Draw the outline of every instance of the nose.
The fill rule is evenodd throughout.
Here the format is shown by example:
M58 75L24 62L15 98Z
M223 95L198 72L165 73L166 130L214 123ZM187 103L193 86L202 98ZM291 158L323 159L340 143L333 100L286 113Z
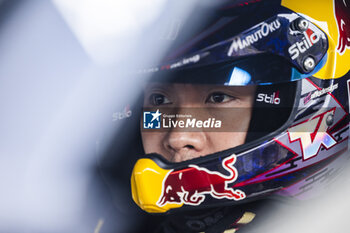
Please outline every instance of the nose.
M203 155L204 150L206 145L206 140L207 142L206 135L202 132L176 132L172 131L165 138L163 144L169 156L167 156L170 161L175 162L179 162L199 157L199 156Z

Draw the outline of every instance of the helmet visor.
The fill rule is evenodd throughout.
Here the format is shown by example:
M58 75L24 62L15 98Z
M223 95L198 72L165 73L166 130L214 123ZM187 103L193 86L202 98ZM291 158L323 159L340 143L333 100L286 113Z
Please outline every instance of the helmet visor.
M189 69L159 71L153 76L152 81L166 83L181 83L204 84L213 84L231 86L260 85L267 85L269 84L287 82L297 80L305 77L300 73L281 57L275 55L265 54L250 56L242 58L236 61L227 62L208 66Z

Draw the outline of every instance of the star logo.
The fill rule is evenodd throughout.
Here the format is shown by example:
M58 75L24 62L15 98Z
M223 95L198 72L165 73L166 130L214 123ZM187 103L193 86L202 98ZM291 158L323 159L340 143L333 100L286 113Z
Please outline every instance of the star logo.
M143 128L146 129L160 129L161 124L159 123L161 122L160 117L162 113L159 112L159 110L158 108L156 112L144 112L143 115Z
M157 109L157 110L155 113L151 113L151 114L153 117L151 121L152 122L155 120L159 121L159 116L161 116L161 113L159 113L159 109Z

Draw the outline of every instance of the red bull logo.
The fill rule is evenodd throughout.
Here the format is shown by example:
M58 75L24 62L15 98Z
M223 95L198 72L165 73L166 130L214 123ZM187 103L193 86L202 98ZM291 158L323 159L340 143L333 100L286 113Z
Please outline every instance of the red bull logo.
M338 53L342 55L345 51L346 49L350 48L350 0L334 0L334 10L336 18L338 29L339 34L338 39L338 44L337 49Z
M235 200L240 200L246 197L245 193L242 191L228 187L228 184L233 182L237 179L238 175L236 168L232 166L236 160L236 156L233 154L222 161L223 168L229 172L229 175L224 175L218 172L208 170L208 169L194 165L189 165L188 168L178 171L171 170L166 176L163 181L162 193L157 203L157 205L161 207L168 203L180 204L197 205L201 204L205 199L205 194L209 194L214 198L221 199L225 198Z

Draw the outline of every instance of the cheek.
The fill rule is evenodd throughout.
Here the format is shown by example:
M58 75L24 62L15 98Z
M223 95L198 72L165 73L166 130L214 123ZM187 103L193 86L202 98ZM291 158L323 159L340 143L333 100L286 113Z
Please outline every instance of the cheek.
M164 133L150 132L141 132L142 141L144 150L146 154L153 153L163 154L162 153L162 142L164 137Z
M221 130L224 132L247 132L250 122L251 118L252 108L244 107L233 107L235 108L225 109L218 109L215 114L215 118L220 120L222 121L222 125Z
M251 117L251 109L247 108L245 109L240 109L240 114L231 114L230 116L226 116L230 119L227 119L230 125L227 129L228 132L211 132L207 134L211 146L210 151L211 153L231 148L244 144L247 134Z

